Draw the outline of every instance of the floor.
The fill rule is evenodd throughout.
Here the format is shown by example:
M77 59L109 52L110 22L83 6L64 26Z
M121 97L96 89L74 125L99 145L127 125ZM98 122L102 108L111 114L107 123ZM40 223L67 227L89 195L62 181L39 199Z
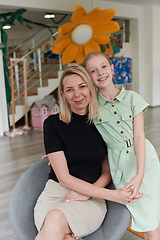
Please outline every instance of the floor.
M19 177L32 165L39 160L44 153L42 131L34 130L28 130L27 134L19 135L12 137L5 136L0 138L0 183L0 240L16 240L15 236L10 225L8 215L8 205L11 193L14 186ZM144 115L145 117L145 128L146 138L152 142L156 149L159 157L160 157L160 107L156 107L154 108L149 108ZM126 239L134 240L142 239L134 234L128 231L127 230L121 240L128 240Z

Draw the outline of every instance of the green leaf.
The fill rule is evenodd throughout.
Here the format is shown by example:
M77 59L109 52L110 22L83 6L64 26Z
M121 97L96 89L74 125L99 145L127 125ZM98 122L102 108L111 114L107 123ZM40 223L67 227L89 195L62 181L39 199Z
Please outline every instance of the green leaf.
M18 16L17 19L20 23L21 24L23 25L23 20L24 20L22 16Z

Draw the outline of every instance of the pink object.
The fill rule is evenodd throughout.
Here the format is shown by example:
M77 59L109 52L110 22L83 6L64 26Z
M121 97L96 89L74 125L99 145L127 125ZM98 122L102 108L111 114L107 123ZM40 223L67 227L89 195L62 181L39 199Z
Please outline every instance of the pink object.
M35 129L43 130L43 123L46 118L50 115L53 114L57 114L59 111L60 110L59 105L55 99L52 95L47 95L49 96L45 96L43 100L39 101L33 103L31 107L31 111L32 127Z

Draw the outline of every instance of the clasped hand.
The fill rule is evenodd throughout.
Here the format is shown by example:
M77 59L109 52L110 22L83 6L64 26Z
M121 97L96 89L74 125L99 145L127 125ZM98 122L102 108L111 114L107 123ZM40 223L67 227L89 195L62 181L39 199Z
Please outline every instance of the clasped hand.
M132 203L136 201L144 195L138 192L137 193L133 195L133 189L132 187L128 187L126 190L122 189L111 190L113 194L113 196L111 200L125 205L128 203ZM69 193L63 198L62 203L64 202L73 201L87 201L90 197L83 195L73 191L69 191L71 192Z
M120 189L113 190L114 192L112 200L113 201L126 205L126 204L135 202L144 195L142 194L144 193L141 193L137 192L137 193L133 195L133 187L131 186L126 189L122 188L123 189L118 188Z
M143 193L139 193L139 190L142 180L137 174L136 176L131 179L131 180L125 187L114 190L111 190L113 194L112 197L111 201L114 201L125 205L128 203L132 203L136 201L143 196ZM87 201L90 197L83 195L73 191L71 191L63 198L62 202L75 201ZM41 158L43 159L44 158L48 156L46 155L45 155ZM49 161L48 165L51 165ZM106 199L107 201L107 198Z
M131 181L122 189L131 193L130 199L131 198L130 202L134 202L143 196L143 193L139 193L139 189L141 185L143 178L143 177L137 174L131 179Z
M143 176L139 174L136 174L130 181L126 186L121 189L116 189L112 194L111 202L112 201L114 201L123 204L127 205L126 204L135 202L144 195L142 194L144 193L140 193L139 190L141 184L143 179Z

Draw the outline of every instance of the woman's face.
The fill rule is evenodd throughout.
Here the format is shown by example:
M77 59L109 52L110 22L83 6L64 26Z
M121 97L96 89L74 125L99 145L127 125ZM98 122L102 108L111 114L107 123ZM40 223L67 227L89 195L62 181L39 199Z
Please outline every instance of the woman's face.
M94 84L99 90L101 90L105 88L111 84L112 84L112 79L113 69L114 69L113 65L110 65L108 61L104 56L100 55L93 55L88 61L86 65L86 68L88 72L91 77Z
M90 91L88 87L84 81L80 76L76 74L74 74L64 77L63 82L63 90L61 93L66 99L68 102L71 108L71 112L72 111L77 114L82 115L86 114L88 111L88 105L90 101Z

